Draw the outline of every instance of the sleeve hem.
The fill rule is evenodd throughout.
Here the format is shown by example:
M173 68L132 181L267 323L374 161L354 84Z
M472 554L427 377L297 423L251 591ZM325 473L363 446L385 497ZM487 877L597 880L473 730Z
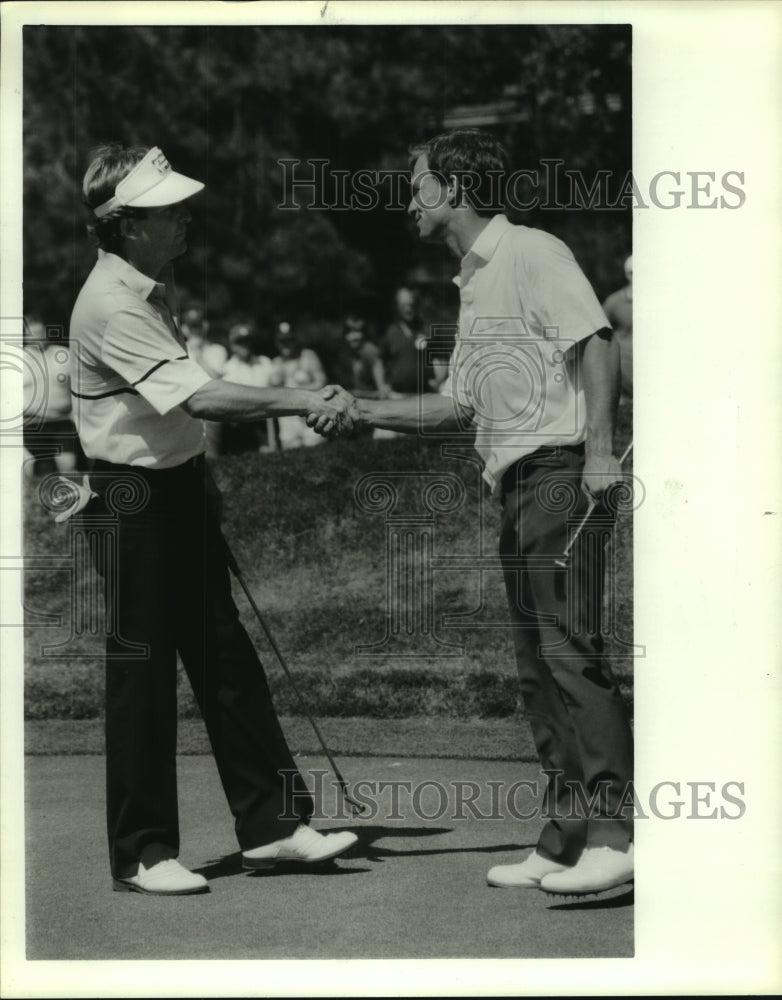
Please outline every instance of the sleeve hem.
M155 372L164 365L169 363L172 361L185 360L189 357L186 355L182 355L175 358L166 358L161 360L154 365L144 374L138 379L131 384L135 387L147 379Z
M181 384L165 392L159 402L153 398L156 394L145 393L148 400L155 408L162 417L190 397L199 389L213 380L208 373L201 371L201 377L196 375Z

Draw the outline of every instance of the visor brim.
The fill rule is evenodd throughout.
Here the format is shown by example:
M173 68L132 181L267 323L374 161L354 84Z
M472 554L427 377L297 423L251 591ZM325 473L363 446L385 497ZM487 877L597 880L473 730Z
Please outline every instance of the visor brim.
M200 192L204 187L203 183L172 171L157 185L127 203L127 207L142 208L161 207L178 203Z

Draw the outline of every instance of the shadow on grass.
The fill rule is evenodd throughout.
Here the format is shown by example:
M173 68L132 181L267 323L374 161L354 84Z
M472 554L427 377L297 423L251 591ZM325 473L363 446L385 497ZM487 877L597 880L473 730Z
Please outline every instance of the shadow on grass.
M306 864L291 862L282 862L275 865L273 869L259 870L242 870L242 874L252 878L272 878L282 876L337 876L354 875L371 872L372 868L348 868L340 867L335 858L318 863Z
M373 846L375 841L396 836L406 838L441 834L453 832L451 828L434 828L424 829L416 827L411 828L375 826L356 831L359 837L359 843L347 856L355 856L361 851L368 861L381 862L390 858L417 857L456 854L468 854L505 853L536 846L532 844L494 844L483 846L475 845L455 847L440 847L431 849L395 850L391 848Z
M282 875L340 875L359 874L372 870L368 868L341 868L336 861L357 860L381 862L391 858L416 857L451 854L480 853L505 853L536 846L532 844L497 844L493 845L396 851L388 848L373 846L376 841L390 837L429 837L452 832L451 828L438 828L372 826L352 830L360 837L356 845L338 858L319 863L307 864L299 862L280 862L271 869L253 871L243 870L240 851L207 862L194 870L209 880L240 875L249 875L253 877L272 877Z
M212 860L193 870L210 881L233 876L241 876L269 878L294 875L305 876L316 875L320 876L355 875L371 871L371 868L342 868L332 860L309 864L293 862L280 862L270 869L260 870L245 870L242 866L242 853L238 851L218 859Z

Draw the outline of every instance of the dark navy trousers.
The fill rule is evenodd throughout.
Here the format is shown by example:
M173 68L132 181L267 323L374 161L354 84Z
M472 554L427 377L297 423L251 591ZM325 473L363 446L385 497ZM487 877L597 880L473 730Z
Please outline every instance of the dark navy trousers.
M291 834L299 821L308 821L314 807L279 725L262 665L239 619L232 596L225 547L208 470L202 456L172 470L152 470L97 462L90 477L98 495L80 515L96 569L103 576L108 632L106 651L106 778L108 834L112 874L119 876L133 868L146 844L161 843L178 852L179 846L176 769L176 670L178 653L200 708L242 849L250 849Z

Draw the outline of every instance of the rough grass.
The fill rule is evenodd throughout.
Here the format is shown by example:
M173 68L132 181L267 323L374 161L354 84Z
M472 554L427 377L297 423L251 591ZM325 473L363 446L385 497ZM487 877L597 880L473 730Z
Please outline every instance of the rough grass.
M312 711L322 716L400 719L416 717L507 718L521 711L502 581L496 556L499 509L487 495L472 457L452 457L438 444L409 438L378 441L360 439L278 454L246 454L221 457L214 468L225 499L224 530L252 592ZM50 567L26 572L25 712L29 719L90 719L103 715L102 615L91 611L78 635L73 633L74 608L83 609L94 583L89 572L72 586L67 570ZM392 484L398 499L390 515L419 532L425 511L421 489L438 477L461 483L462 494L448 512L432 514L427 526L432 531L434 556L491 556L484 571L438 571L433 574L433 628L430 635L400 633L384 646L362 651L356 648L380 643L386 634L390 611L387 584L386 513L368 511L357 502L357 485L370 473ZM608 651L627 701L632 702L632 659L627 644L632 638L632 522L621 516L617 527L612 594L614 634L608 638ZM54 524L40 503L37 484L27 484L24 493L25 555L69 558L69 528ZM299 702L274 658L241 590L234 588L241 615L266 667L279 713L298 716ZM198 714L185 677L180 670L180 715L186 719ZM630 438L630 414L625 409L618 435L618 448ZM403 562L417 579L421 557L408 556ZM41 613L58 617L61 624L42 624ZM444 616L460 616L462 625L447 625ZM461 447L461 456L472 456L469 447Z

